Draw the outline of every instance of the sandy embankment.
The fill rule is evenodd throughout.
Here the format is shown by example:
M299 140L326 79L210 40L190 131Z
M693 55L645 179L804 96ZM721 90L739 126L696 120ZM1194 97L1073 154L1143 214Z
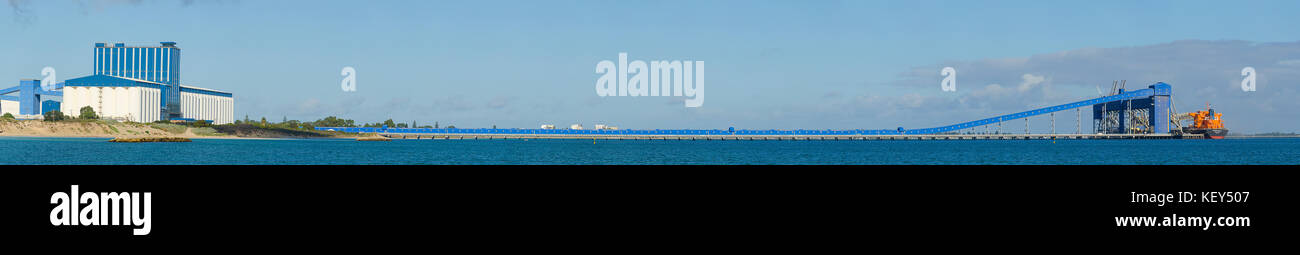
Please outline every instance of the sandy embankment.
M196 138L239 138L234 136L225 135L207 136L194 134L191 128L180 134L176 134L141 123L106 123L94 121L69 121L51 122L35 120L2 120L0 124L0 136L52 137L98 137L109 138L122 137L126 138L133 137L173 137Z

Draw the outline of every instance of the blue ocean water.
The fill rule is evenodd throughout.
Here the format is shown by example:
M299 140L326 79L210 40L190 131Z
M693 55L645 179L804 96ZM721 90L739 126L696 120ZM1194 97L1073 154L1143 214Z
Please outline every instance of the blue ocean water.
M1300 138L1264 138L1209 140L1056 140L982 140L918 141L645 141L541 139L519 140L397 140L389 142L362 142L346 139L196 139L190 143L109 143L107 138L52 138L0 137L0 164L400 164L715 164L734 165L757 164L1141 164L1300 164Z

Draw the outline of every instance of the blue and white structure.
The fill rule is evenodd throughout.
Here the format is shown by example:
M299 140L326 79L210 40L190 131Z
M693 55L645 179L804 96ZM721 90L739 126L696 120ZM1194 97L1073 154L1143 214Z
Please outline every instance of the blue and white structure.
M181 84L179 87L180 91L179 95L180 109L183 119L190 120L204 120L212 122L214 124L224 124L233 123L234 119L233 106L233 93L197 87L189 86Z
M0 89L0 114L8 113L22 119L37 118L46 111L59 110L59 98L63 94L57 89L63 85L58 83L52 92L41 87L41 80L28 79L20 81L18 86L8 88Z
M138 122L151 122L161 120L207 120L219 125L233 122L233 93L184 85L180 81L180 50L174 42L162 42L160 46L129 46L124 43L96 43L94 49L94 75L67 80L63 84L63 100L60 111L71 116L78 116L82 107L91 106L100 117Z
M160 46L151 47L139 46L128 46L123 43L115 43L111 46L105 43L95 43L95 62L94 74L129 78L165 84L167 88L161 91L163 108L169 118L180 117L178 97L179 93L180 69L180 51L175 42L162 42Z

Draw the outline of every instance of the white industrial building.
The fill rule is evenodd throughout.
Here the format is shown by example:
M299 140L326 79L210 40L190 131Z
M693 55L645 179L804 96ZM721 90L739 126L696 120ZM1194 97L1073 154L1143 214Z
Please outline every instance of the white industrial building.
M16 116L20 114L19 109L19 102L16 100L6 100L0 99L0 115L7 113L11 114Z
M182 101L181 106L181 111L184 118L198 120L209 120L216 124L224 124L233 123L234 119L233 107L234 101L233 97L230 93L202 88L188 86L182 84L180 96Z
M63 89L62 113L79 118L81 107L90 106L103 119L139 122L150 122L162 120L161 97L165 84L129 78L99 75L82 78L97 78L110 82L101 83L85 81L67 83ZM181 116L185 119L210 121L214 124L225 124L233 122L233 98L230 93L202 88L181 85L180 94Z
M64 86L64 100L61 105L61 111L65 114L72 117L80 117L80 109L86 106L91 106L100 118L139 122L151 122L160 120L160 107L158 100L161 91L155 88L141 87L78 86Z

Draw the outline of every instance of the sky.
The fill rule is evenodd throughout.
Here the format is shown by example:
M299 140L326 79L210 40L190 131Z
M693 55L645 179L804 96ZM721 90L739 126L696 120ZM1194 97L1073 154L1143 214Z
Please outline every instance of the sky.
M172 40L182 48L182 83L234 93L236 118L313 120L332 115L370 123L384 120L473 127L535 128L543 124L607 124L624 128L878 129L935 127L1094 97L1116 80L1126 80L1129 89L1164 81L1174 87L1177 110L1185 112L1213 105L1234 132L1300 131L1300 89L1300 16L1300 1L905 1L368 1L8 0L0 14L0 82L41 77L41 68L55 67L59 81L91 74L94 42L121 42L149 46ZM630 60L705 61L705 104L686 108L681 97L601 97L595 93L596 65L602 61L617 61L619 53L627 53ZM943 67L956 68L957 91L947 93L940 88ZM1256 91L1241 91L1241 71L1247 65L1256 69ZM1056 131L1074 131L1077 115L1066 111L1056 115ZM356 91L341 90L343 67L356 69ZM1028 123L1036 132L1050 129L1051 117L1034 117ZM1082 129L1092 126L1085 115Z

